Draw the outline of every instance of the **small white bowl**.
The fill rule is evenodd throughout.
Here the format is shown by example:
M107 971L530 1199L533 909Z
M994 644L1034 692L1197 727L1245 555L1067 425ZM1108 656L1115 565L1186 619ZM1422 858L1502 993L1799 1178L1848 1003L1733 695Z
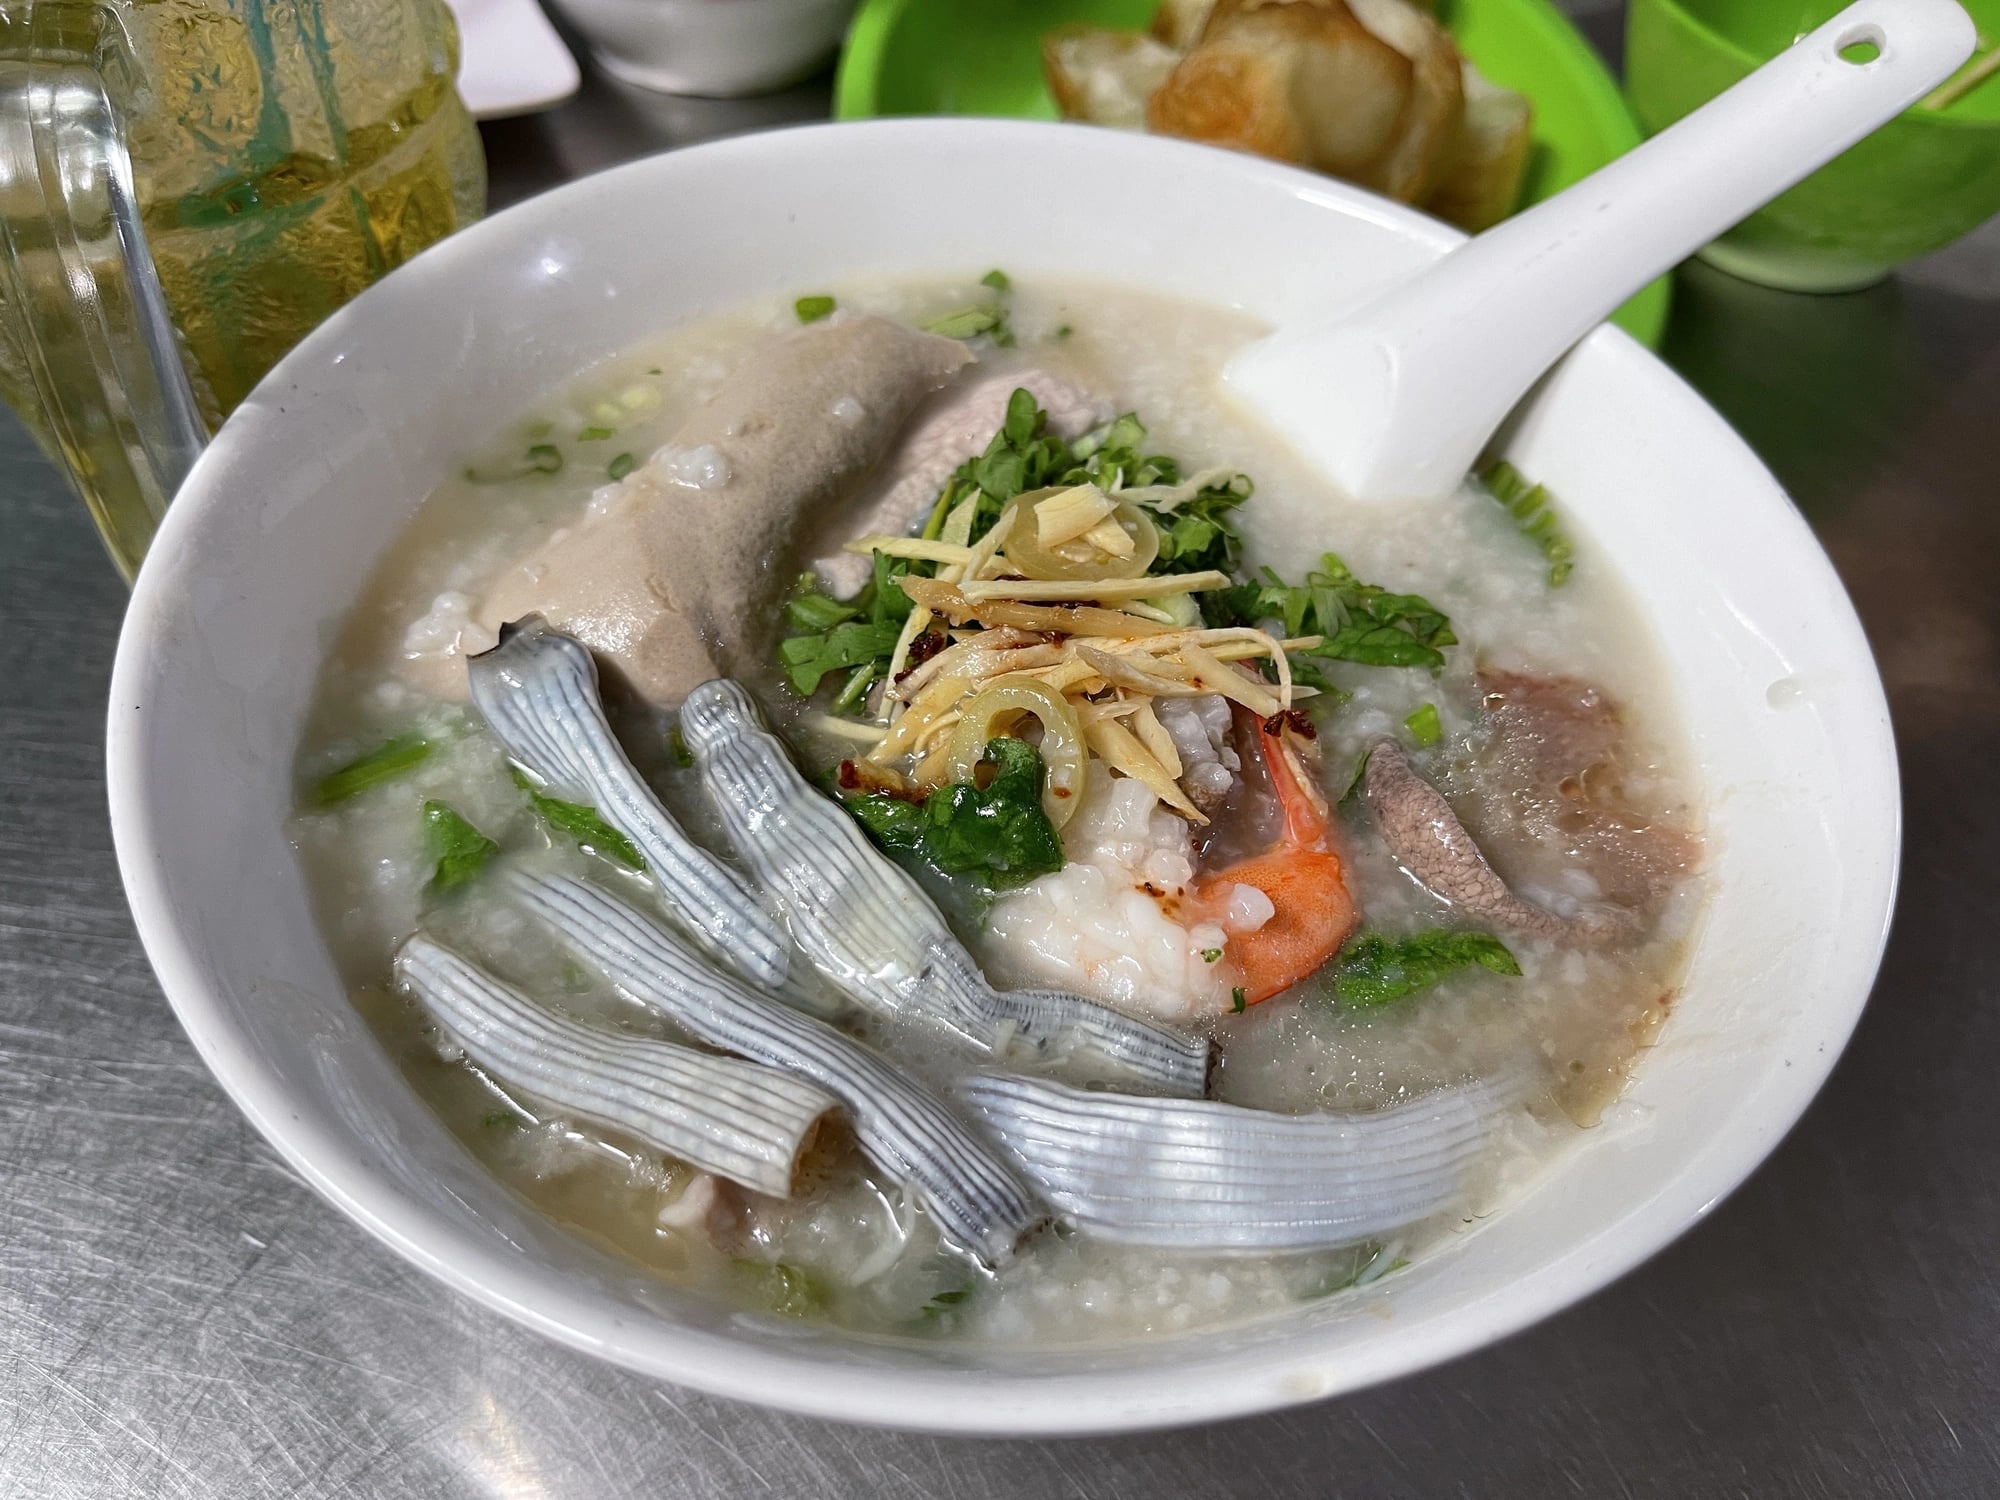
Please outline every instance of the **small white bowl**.
M1623 1102L1552 1171L1497 1213L1370 1294L1301 1307L1293 1317L1196 1337L1059 1352L900 1345L749 1315L671 1287L546 1222L477 1165L410 1090L343 993L285 837L296 739L328 641L370 568L461 454L565 375L666 327L757 294L827 285L853 274L1007 269L1018 277L1090 276L1243 308L1276 323L1311 313L1337 279L1350 292L1382 284L1457 242L1440 224L1343 185L1253 158L1135 134L1011 122L917 120L834 126L746 137L654 158L562 188L459 233L338 311L270 374L217 436L174 503L138 582L114 671L107 757L113 830L137 925L166 992L204 1060L247 1115L319 1191L392 1248L447 1283L567 1344L687 1386L828 1417L921 1429L1022 1435L1127 1430L1241 1415L1351 1390L1479 1347L1581 1298L1655 1252L1709 1211L1765 1157L1817 1091L1859 1015L1884 942L1898 855L1898 790L1886 706L1865 640L1832 568L1770 475L1718 417L1658 361L1614 328L1599 329L1539 389L1511 432L1509 456L1563 497L1566 516L1621 575L1660 641L1707 787L1716 896L1675 1013ZM1020 205L1089 204L1059 229Z
M556 7L587 40L598 62L616 77L638 86L670 93L730 97L775 90L810 75L834 53L843 37L857 0L554 0Z

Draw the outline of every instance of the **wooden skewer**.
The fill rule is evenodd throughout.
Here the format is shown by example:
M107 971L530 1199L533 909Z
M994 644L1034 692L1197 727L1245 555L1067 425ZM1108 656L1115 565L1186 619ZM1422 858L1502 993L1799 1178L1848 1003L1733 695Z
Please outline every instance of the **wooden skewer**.
M2000 48L1981 37L1981 45L1988 50L1977 54L1956 74L1920 101L1918 107L1940 111L1953 105L2000 72Z

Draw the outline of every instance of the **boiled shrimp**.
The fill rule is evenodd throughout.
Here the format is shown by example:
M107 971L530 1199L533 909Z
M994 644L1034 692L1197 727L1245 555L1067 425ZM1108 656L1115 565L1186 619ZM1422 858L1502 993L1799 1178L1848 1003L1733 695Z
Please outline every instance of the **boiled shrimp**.
M1249 885L1265 893L1275 912L1258 930L1232 936L1225 947L1241 978L1244 1004L1255 1004L1276 995L1318 970L1335 954L1356 925L1358 912L1345 883L1343 862L1331 847L1327 814L1303 782L1292 753L1268 724L1259 724L1259 750L1268 771L1282 817L1281 835L1271 848L1206 877L1195 889L1198 902L1218 908L1227 906L1232 886Z

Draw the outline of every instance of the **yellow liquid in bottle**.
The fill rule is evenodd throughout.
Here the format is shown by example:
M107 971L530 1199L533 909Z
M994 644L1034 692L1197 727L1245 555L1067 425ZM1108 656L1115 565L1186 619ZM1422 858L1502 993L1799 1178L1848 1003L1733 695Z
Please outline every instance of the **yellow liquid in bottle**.
M327 0L283 6L259 0L130 0L114 7L132 45L138 82L123 105L144 230L203 417L217 425L276 361L330 313L397 265L479 215L484 205L485 172L477 131L455 90L457 31L440 0ZM36 385L87 391L102 376L89 341L58 336L69 320L47 315L44 299L68 298L71 286L59 253L34 247L31 221L16 236L16 277L0 284L0 397L24 417L47 447L67 460L121 570L134 572L157 523L158 499L133 480L130 433L112 401L74 401L60 414L43 411ZM0 187L0 212L14 229L19 211ZM0 0L0 21L25 9L15 0Z

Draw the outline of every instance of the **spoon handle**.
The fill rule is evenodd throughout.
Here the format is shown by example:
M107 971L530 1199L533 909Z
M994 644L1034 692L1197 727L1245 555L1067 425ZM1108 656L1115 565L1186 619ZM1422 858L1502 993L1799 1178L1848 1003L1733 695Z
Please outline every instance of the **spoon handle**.
M1559 194L1481 234L1361 308L1334 321L1279 333L1243 351L1226 372L1231 388L1277 423L1350 494L1393 500L1446 493L1458 483L1512 406L1565 351L1634 292L1922 97L1963 62L1977 40L1972 21L1954 0L1859 0L1743 80L1655 137Z

